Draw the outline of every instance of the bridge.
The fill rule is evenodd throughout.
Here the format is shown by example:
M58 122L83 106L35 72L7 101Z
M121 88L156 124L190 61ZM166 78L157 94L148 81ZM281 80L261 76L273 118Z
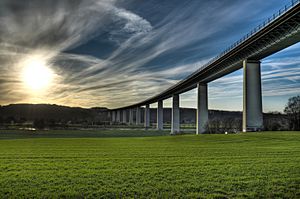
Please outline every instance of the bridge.
M263 129L262 97L261 84L261 60L300 41L300 0L294 0L288 5L287 5L254 29L219 55L213 59L183 80L157 95L138 103L132 105L111 110L111 116L112 122L127 122L127 113L129 110L129 124L141 124L141 107L145 105L144 114L144 125L147 129L150 125L150 104L157 103L157 130L163 130L163 99L172 98L171 134L176 134L180 132L180 119L179 94L186 92L197 87L196 134L205 133L205 126L208 121L208 103L207 84L212 81L224 76L237 70L243 68L243 131L257 131Z

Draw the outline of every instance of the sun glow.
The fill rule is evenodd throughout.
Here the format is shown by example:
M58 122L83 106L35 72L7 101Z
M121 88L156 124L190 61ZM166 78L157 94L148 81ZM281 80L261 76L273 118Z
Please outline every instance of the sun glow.
M23 63L22 79L24 84L29 88L35 91L41 90L46 88L50 86L52 80L54 75L52 70L47 66L46 60L42 59L42 58L37 56L33 56L25 60Z

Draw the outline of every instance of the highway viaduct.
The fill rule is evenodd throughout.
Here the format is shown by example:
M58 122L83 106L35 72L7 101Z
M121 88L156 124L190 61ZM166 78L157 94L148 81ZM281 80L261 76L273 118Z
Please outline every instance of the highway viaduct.
M294 0L269 18L223 52L183 80L157 95L141 102L132 105L111 110L111 118L113 122L129 122L129 124L141 124L141 107L145 105L144 112L144 125L147 129L150 125L150 104L157 103L157 130L163 130L163 99L172 98L172 107L171 134L176 134L180 132L180 119L179 94L183 93L192 89L197 88L197 95L196 134L205 133L205 126L208 120L208 103L207 84L210 82L237 70L243 67L243 131L257 131L263 128L262 100L261 79L261 60L300 41L300 0ZM129 120L127 120L127 113L129 110ZM136 114L134 122L134 113Z

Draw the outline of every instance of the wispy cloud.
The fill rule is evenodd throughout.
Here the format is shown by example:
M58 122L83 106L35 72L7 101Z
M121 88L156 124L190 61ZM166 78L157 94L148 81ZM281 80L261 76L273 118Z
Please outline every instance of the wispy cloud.
M286 98L300 94L300 58L287 56L284 58L276 58L276 56L272 56L263 60L261 64L262 88L262 94L265 99L272 97L282 97ZM209 88L210 100L217 100L221 99L226 101L229 105L232 102L240 101L238 102L242 105L243 87L243 78L242 69L233 73L217 80L209 84ZM282 111L286 101L279 101L271 107L267 105L265 111L269 111L276 110ZM287 49L281 53L283 55L295 50L299 52L300 45L297 45ZM241 109L242 107L237 108L233 105L233 109Z
M133 8L132 1L98 0L85 1L77 0L63 1L55 0L43 1L33 0L29 3L15 0L5 0L0 3L0 100L0 104L23 102L48 103L53 103L87 107L96 106L118 107L138 102L159 93L196 70L236 39L238 34L229 34L237 31L232 30L232 25L241 23L240 16L244 16L243 20L252 21L253 14L244 12L250 7L254 7L254 2L216 1L203 2L195 1L180 1L158 4L154 1L147 1L138 8ZM25 88L19 77L22 72L22 60L35 55L41 56L55 73L55 79L49 90L41 95L33 94ZM210 91L214 97L240 97L240 92L222 95L225 86L233 91L241 89L241 75L222 78L211 85ZM281 62L272 65L273 72L267 72L263 75L265 83L279 77L299 85L299 72L296 67L284 71L284 78L279 74L283 74ZM106 52L105 57L97 52L93 54L85 51L91 44L97 44L96 48ZM82 53L78 53L73 49L80 49ZM241 30L248 29L244 25ZM270 2L263 5L269 6ZM284 93L284 87L280 87Z

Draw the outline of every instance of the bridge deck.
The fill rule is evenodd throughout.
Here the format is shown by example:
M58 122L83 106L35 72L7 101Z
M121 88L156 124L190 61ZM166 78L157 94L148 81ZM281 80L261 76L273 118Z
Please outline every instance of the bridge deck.
M300 0L292 2L291 6L287 6L276 14L275 14L265 22L257 27L256 28L218 56L184 79L168 89L157 95L139 103L120 108L118 109L126 109L153 103L157 102L159 100L163 100L168 98L175 94L179 94L195 88L199 82L207 83L242 68L242 61L247 59L252 60L260 60L294 44L300 41Z

